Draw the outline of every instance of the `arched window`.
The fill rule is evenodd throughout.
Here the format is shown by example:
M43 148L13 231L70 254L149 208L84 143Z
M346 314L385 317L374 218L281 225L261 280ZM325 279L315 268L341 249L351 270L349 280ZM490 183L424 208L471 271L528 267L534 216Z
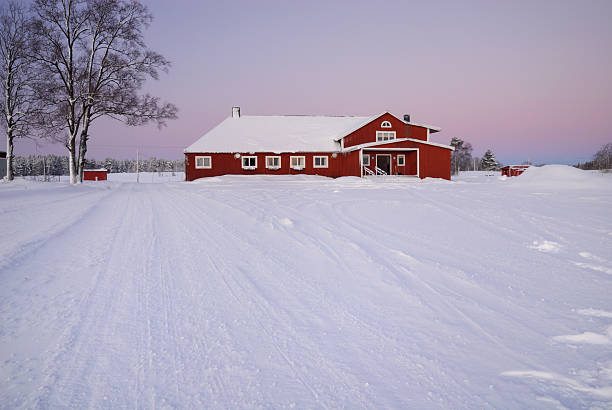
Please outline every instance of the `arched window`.
M381 127L384 128L391 128L392 126L390 122L388 121L384 121L381 123Z

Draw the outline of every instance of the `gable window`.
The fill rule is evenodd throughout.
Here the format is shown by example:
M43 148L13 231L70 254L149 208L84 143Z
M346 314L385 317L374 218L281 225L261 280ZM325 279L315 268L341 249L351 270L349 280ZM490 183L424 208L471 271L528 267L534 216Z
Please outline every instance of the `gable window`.
M362 164L366 166L369 166L370 164L370 155L366 153L362 153Z
M396 132L394 131L376 131L376 140L379 141L385 141L392 140L396 138Z
M290 159L290 167L293 169L297 170L301 170L305 168L305 156L291 156Z
M316 168L328 168L328 157L326 156L314 156L313 159L313 167Z
M198 169L208 169L212 168L212 161L210 156L196 156L195 159L195 168Z
M381 124L381 128L391 128L392 126L390 122L388 121L383 121Z
M242 168L248 170L253 170L257 168L257 157L255 156L243 156L242 159Z
M279 156L266 156L266 168L275 170L280 169L281 165L281 157Z
M397 165L400 166L404 166L405 164L405 155L401 154L403 155L397 155Z

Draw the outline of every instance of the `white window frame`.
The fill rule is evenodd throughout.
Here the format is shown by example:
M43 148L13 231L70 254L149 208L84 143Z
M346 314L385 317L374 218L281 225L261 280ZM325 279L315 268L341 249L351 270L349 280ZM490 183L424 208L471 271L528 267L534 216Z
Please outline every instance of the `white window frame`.
M397 158L397 166L405 166L405 155L403 154L399 155L398 153ZM400 164L400 160L401 158L401 162Z
M396 139L396 131L376 131L376 141L378 142L394 140Z
M328 156L313 156L313 168L328 168L329 161ZM316 165L316 159L324 159L324 165Z
M273 170L277 170L281 168L282 160L281 156L267 156L265 157L266 163L266 168L269 169ZM279 166L269 165L268 161L271 159L278 159L278 165Z
M364 153L362 153L362 165L366 166L370 166L370 154ZM367 163L365 160L363 159L367 159Z
M294 169L295 170L302 170L304 169L306 164L305 157L306 156L290 156L290 168ZM304 165L300 166L294 166L293 163L293 158L300 159L302 160L297 160L303 164Z
M242 169L249 170L255 170L257 167L257 156L243 156L242 155L241 160ZM255 159L255 164L253 167L252 165L246 166L244 164L245 159Z
M198 169L211 169L212 167L212 157L210 156L195 156L195 168ZM201 159L202 161L202 166L198 166L198 160ZM204 162L207 158L208 160L208 166L204 165Z
M392 128L392 126L390 122L391 121L383 121L381 124L381 128Z

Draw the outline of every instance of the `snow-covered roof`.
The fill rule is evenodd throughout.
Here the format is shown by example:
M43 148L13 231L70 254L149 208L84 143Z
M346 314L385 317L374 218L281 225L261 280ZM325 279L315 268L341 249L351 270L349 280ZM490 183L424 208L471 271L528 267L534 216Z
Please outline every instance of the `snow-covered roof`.
M109 171L105 168L101 168L97 169L84 169L84 171L90 171L103 172L107 172Z
M335 141L377 117L353 116L305 116L293 115L291 116L243 116L236 118L229 117L194 143L185 149L185 153L212 152L332 152L341 150L340 143Z
M321 116L299 115L253 116L229 117L194 143L185 149L185 153L214 152L226 153L237 152L337 152L341 151L340 140L354 131L387 113L410 125L427 128L434 132L442 130L441 128L403 121L387 111L374 116ZM430 144L450 148L444 144Z
M410 122L406 122L404 121L406 124L414 126L421 127L429 129L431 133L436 132L443 130L439 127L423 124L421 124Z

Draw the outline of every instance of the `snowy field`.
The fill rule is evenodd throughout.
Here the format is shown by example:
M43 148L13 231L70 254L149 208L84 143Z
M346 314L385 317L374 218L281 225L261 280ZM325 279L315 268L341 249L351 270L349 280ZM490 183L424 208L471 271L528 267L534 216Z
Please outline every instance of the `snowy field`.
M137 185L129 175L110 175L110 181L77 185L23 181L0 183L0 399L0 408L288 408L612 408L612 174L589 173L562 166L547 166L509 179L469 172L450 182L440 180L327 178L300 176L227 176L185 183L181 174L167 178L146 174Z

